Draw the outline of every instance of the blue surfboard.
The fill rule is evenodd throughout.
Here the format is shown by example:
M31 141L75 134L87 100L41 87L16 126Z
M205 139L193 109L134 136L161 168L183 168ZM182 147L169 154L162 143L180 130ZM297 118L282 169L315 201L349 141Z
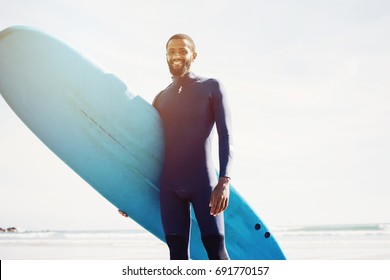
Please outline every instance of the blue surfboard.
M158 238L165 241L160 219L159 198L159 179L162 167L163 143L161 120L157 111L141 97L130 92L124 83L113 74L107 73L65 43L45 33L29 27L18 26L8 28L0 32L0 93L17 115L35 135L80 176L112 204L124 211L135 221ZM259 217L232 185L229 206L225 213L226 244L231 259L286 259L273 235ZM191 259L207 259L196 220L192 212L191 245Z

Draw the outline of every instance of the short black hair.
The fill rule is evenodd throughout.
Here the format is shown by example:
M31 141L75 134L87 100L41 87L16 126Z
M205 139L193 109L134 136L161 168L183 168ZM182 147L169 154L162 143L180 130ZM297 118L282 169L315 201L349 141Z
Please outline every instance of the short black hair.
M170 37L166 44L166 50L169 42L174 39L180 39L187 40L189 42L191 50L195 52L195 44L192 38L186 34L181 33L177 34L176 34Z

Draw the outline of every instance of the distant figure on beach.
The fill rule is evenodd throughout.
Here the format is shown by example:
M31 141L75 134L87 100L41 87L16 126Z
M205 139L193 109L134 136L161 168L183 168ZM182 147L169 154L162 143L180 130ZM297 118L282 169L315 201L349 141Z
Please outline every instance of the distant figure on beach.
M6 229L0 228L0 232L11 232L15 233L19 231L18 230L16 227L10 227Z
M7 228L7 232L18 232L17 228L13 227L9 227L11 228Z
M167 244L170 251L170 260L184 260L189 259L188 255L190 232L190 204L192 204L200 228L202 241L209 258L215 260L225 260L229 259L225 244L225 236L223 211L228 207L232 156L231 126L230 111L225 94L217 80L200 76L190 71L191 64L195 61L197 55L194 42L187 34L176 34L171 37L166 44L166 57L169 69L172 76L172 83L155 97L153 104L160 114L163 123L165 142L165 154L162 178L160 182L160 199L162 223ZM215 124L218 132L220 165L218 179L212 162L211 145L211 133ZM119 210L120 215L128 216L123 211Z

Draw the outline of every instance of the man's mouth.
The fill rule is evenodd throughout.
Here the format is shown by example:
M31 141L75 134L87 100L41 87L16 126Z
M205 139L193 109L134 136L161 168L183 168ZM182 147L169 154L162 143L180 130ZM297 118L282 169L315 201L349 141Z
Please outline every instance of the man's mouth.
M183 66L183 62L180 60L173 60L175 61L171 61L171 65L176 68L181 67Z

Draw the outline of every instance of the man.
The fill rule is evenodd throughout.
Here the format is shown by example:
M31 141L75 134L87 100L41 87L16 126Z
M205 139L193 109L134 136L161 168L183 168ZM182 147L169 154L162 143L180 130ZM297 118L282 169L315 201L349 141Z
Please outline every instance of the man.
M210 259L229 259L225 246L224 235L224 222L223 211L228 207L230 172L232 159L231 146L231 129L230 112L225 95L218 81L198 76L190 71L191 64L195 61L197 55L194 42L187 34L176 34L169 39L166 45L166 56L169 69L172 75L172 83L155 97L153 104L160 114L163 124L165 139L165 155L162 178L160 184L160 198L162 223L171 259L188 259L188 250L190 231L190 204L192 204L200 229L204 246ZM220 166L218 179L212 162L211 147L211 134L214 124L216 124L219 140L219 156Z

